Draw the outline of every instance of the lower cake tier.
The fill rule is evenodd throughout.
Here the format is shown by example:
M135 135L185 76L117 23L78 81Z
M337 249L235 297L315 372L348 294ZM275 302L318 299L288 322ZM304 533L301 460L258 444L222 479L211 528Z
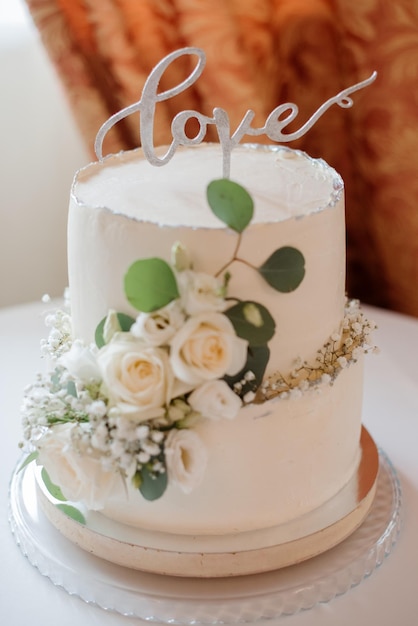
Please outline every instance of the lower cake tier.
M30 472L24 477L25 485L23 492L33 503L33 488L37 484L38 501L48 520L70 541L89 553L112 563L131 569L179 577L208 578L238 576L265 572L297 564L317 556L341 543L355 531L365 520L374 504L379 472L379 457L375 443L365 428L361 428L360 461L355 473L347 484L335 496L313 511L290 522L267 529L224 535L182 535L149 531L122 524L111 520L96 512L84 510L85 517L81 523L63 509L45 488L40 472ZM368 571L371 563L367 560Z
M201 483L190 493L185 493L171 481L162 497L153 501L146 501L130 483L125 486L120 482L109 496L101 513L109 518L130 526L156 531L188 535L225 535L269 528L298 519L328 501L347 484L356 472L360 457L360 445L363 372L362 359L341 372L331 384L322 384L299 395L272 400L263 404L246 406L233 420L201 420L194 427L205 447L208 455L207 466Z

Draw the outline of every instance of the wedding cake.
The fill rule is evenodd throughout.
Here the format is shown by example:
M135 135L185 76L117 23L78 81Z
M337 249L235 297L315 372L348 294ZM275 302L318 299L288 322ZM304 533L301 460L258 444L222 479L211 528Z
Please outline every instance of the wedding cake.
M52 330L42 349L52 362L51 371L37 380L26 395L23 411L25 436L32 446L31 457L42 470L42 485L67 514L84 524L86 512L125 529L127 537L133 529L164 536L218 538L228 547L228 538L243 537L294 523L319 510L354 481L361 459L363 354L372 348L369 336L373 326L363 316L356 301L347 301L345 293L345 226L343 180L329 165L300 151L277 145L240 144L227 151L225 145L183 141L183 145L139 149L101 158L76 174L71 193L68 233L70 311L58 310L46 318ZM94 551L94 538L89 538L90 551Z

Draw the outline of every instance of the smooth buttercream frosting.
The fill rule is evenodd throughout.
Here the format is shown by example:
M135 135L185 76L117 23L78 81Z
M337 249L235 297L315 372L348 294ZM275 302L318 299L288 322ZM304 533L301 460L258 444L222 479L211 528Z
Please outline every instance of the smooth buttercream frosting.
M73 190L74 195L80 204L106 208L115 213L143 221L168 226L182 226L219 229L224 226L208 209L205 196L205 190L209 182L222 176L222 156L220 147L216 144L206 144L199 146L179 149L175 156L163 167L152 166L142 155L142 150L123 153L87 167L80 174ZM339 175L322 160L309 158L306 154L283 147L251 145L236 147L232 154L231 179L245 184L251 175L251 193L255 203L254 223L270 223L310 214L335 203L341 195L343 185Z
M127 492L122 486L105 503L104 514L121 522L140 527L183 534L227 534L268 527L300 517L332 497L350 480L358 465L362 388L362 368L360 360L342 373L331 385L325 383L307 392L244 407L233 420L201 420L193 427L208 451L208 463L203 481L191 494L184 494L172 483L161 498L148 503L130 485ZM270 355L265 376L290 373L296 361L314 363L318 351L341 326L345 304L345 231L343 186L340 176L322 160L311 159L303 153L280 147L243 145L232 151L231 178L246 188L255 202L254 218L240 240L240 255L247 263L235 261L228 267L231 276L227 294L237 300L255 300L267 308L275 321L276 331L269 343ZM69 221L69 273L74 337L93 342L96 325L111 309L135 316L135 310L127 303L122 282L128 267L137 259L160 258L169 262L173 245L179 242L192 254L194 270L215 276L233 256L238 237L209 210L205 188L210 181L221 177L220 149L214 144L179 149L169 164L161 168L149 165L139 150L112 156L79 171L72 187ZM255 271L277 249L287 245L302 251L307 269L302 283L292 293L280 293L269 286Z
M123 279L128 267L138 258L159 257L169 262L172 246L179 241L192 253L194 270L215 274L233 257L237 236L212 214L206 202L206 185L219 167L218 148L203 144L195 148L179 150L169 165L159 168L148 165L140 151L121 154L85 168L76 178L72 192L69 220L69 269L74 335L92 342L97 324L111 309L136 314L127 303L123 287ZM243 235L239 254L252 266L260 266L275 249L293 245L303 253L306 265L306 275L301 285L292 293L281 294L271 288L247 265L235 261L230 267L229 295L241 299L250 299L262 303L272 314L276 323L276 333L269 345L271 351L268 372L288 371L296 357L312 359L316 351L338 327L343 316L345 301L345 218L341 178L322 161L311 159L302 153L283 148L260 148L240 146L234 154L232 173L239 172L240 176L233 179L248 189L254 200L256 217ZM145 189L130 173L125 176L125 169L151 171L154 191L145 182ZM156 202L160 191L170 203L168 225L162 225ZM183 167L185 157L205 174L197 179ZM206 227L198 228L192 221L200 214ZM166 180L166 167L177 169L180 183L170 171ZM270 217L277 202L280 208L276 217ZM285 196L293 196L292 203L285 204ZM305 198L305 205L300 206L297 199ZM132 203L137 207L134 219ZM284 219L286 211L293 217ZM105 190L113 186L113 193ZM314 190L312 203L311 185ZM270 158L272 167L267 166Z

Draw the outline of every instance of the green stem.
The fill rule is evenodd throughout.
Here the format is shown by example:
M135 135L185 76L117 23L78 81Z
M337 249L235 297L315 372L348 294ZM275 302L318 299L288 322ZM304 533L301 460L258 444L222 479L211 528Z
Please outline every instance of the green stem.
M238 257L237 254L241 243L242 233L238 234L237 242L232 258L232 259L225 264L221 268L217 273L216 271L215 277L217 277L227 270L228 267L235 261L241 262L242 263L252 268L253 269L258 269L253 265L251 264L247 261Z
M255 270L257 270L256 266L255 266L244 259L238 258L240 257L235 257L234 261L235 260L242 263Z

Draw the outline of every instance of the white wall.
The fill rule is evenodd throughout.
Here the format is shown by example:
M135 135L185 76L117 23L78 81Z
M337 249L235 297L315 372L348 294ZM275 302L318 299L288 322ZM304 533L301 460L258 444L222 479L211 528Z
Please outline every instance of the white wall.
M0 105L0 306L38 300L46 293L52 296L60 296L67 285L66 256L66 226L69 191L74 172L88 161L87 152L72 118L61 86L40 41L38 34L21 5L21 0L0 0Z

